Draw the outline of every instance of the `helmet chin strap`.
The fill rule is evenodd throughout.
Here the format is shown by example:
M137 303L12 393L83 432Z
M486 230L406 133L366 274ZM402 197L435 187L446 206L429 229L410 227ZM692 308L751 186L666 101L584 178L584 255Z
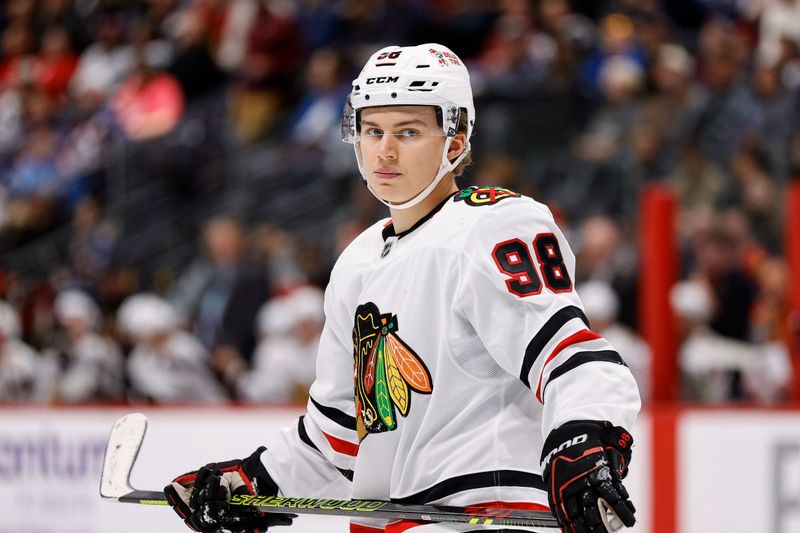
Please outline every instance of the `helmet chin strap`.
M382 203L391 209L407 209L417 205L430 195L446 174L454 170L469 152L469 145L467 145L460 155L452 162L448 161L447 154L453 137L447 137L443 150L440 166L436 175L428 186L411 199L403 203L397 204L391 202L383 199L379 195L372 187L367 179L360 156L359 143L354 143L354 148L356 153L356 157L360 173L370 192Z

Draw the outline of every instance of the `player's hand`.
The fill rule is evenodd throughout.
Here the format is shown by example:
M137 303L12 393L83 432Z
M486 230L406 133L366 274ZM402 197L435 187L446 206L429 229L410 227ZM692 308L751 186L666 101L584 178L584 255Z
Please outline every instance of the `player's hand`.
M229 502L232 495L248 494L263 495L277 495L278 488L260 461L260 457L265 448L260 447L246 459L209 464L196 471L179 476L169 485L165 487L164 492L170 505L192 530L202 532L260 533L275 525L290 525L296 514L262 513L241 509L232 509Z
M616 531L624 525L630 528L635 522L635 508L621 480L626 475L631 456L632 437L626 430L609 422L585 421L574 421L565 424L551 432L544 445L542 462L551 510L557 519L562 531L570 533L603 533ZM606 510L613 511L613 515L609 517Z

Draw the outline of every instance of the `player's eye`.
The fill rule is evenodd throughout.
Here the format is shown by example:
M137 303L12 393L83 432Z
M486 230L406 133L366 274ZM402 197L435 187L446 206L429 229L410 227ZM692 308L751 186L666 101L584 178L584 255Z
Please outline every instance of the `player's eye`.
M400 133L400 137L401 136L405 138L412 138L421 135L421 132L415 129L409 128L405 128L407 129L403 129Z
M361 134L365 135L363 136L369 137L373 137L373 138L382 136L383 135L383 131L377 128L369 128Z

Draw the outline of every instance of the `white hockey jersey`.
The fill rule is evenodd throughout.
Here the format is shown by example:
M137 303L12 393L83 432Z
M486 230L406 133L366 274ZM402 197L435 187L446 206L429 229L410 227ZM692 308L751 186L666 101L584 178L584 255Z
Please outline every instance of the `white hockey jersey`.
M573 286L575 259L546 205L498 187L470 187L451 196L406 232L396 234L390 220L381 221L365 231L344 251L334 267L325 300L326 324L321 338L316 380L311 388L307 413L294 428L283 431L279 444L264 452L262 460L285 496L383 499L406 503L465 505L494 502L528 502L533 509L548 506L540 461L543 442L549 431L570 420L593 419L631 428L641 403L632 375L609 343L591 330Z

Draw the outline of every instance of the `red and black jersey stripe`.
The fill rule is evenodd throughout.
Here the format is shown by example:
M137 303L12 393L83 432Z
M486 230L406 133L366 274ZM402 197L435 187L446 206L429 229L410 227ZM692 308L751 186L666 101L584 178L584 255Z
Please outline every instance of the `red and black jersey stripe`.
M619 354L613 350L604 350L602 351L592 351L580 352L573 355L566 361L551 371L547 382L543 384L542 392L543 397L547 387L551 382L577 367L590 362L608 362L618 364L623 366L627 366Z
M298 421L298 433L299 437L302 442L316 451L322 455L321 451L314 443L309 436L305 428L304 421L305 416L301 416ZM346 478L351 482L353 478L353 471L348 469L344 469L336 467L339 472Z
M575 318L579 318L585 324L587 328L590 328L589 320L581 309L576 306L568 306L561 309L553 315L535 335L526 348L522 366L519 377L526 387L531 388L529 375L536 361L543 351L545 347L558 333L566 323Z

